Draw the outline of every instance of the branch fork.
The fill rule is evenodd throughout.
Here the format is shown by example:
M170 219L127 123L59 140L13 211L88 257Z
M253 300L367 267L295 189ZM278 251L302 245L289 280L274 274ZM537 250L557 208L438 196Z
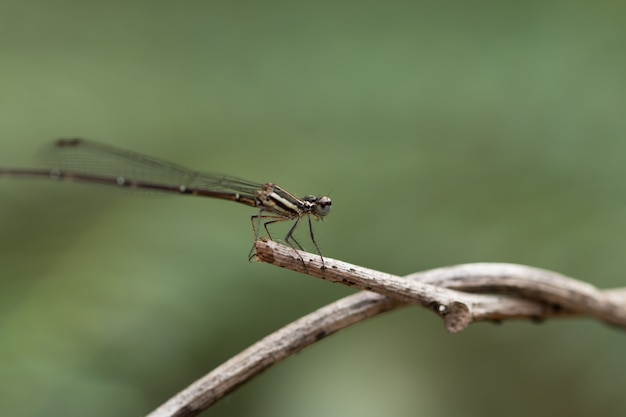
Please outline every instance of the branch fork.
M482 321L500 322L505 320L520 319L538 321L555 318L576 317L589 317L626 330L626 288L600 290L591 285L554 272L522 265L501 263L474 263L434 269L400 277L335 260L304 252L270 241L260 240L255 243L257 260L329 281L364 290L323 307L289 324L243 351L195 382L148 415L150 417L186 417L195 416L261 372L328 336L366 319L390 310L413 304L423 307L441 317L447 330L452 333L463 331L472 323Z

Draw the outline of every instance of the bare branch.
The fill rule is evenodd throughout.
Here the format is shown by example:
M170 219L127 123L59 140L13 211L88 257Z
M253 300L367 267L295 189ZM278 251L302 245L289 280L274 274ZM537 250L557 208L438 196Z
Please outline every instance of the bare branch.
M378 293L399 300L427 307L442 316L449 332L463 331L471 321L500 320L519 318L540 319L557 316L586 315L626 329L626 289L617 289L603 292L591 285L554 272L522 265L499 263L475 263L442 268L416 273L403 278L353 265L326 257L323 264L320 256L304 252L297 252L292 248L270 241L258 241L256 247L258 260L329 281ZM459 313L452 304L456 304L456 308L467 309L469 317L450 319L449 312Z
M323 264L319 256L303 252L269 241L258 241L256 245L256 253L259 260L330 281L367 290L344 298L295 321L263 339L229 360L179 393L149 415L149 417L184 417L195 416L258 374L327 336L381 313L410 304L423 306L441 316L448 331L459 332L475 321L521 319L540 320L555 317L588 316L626 329L626 288L601 291L590 285L550 271L515 264L487 263L467 264L416 273L403 278L326 258Z

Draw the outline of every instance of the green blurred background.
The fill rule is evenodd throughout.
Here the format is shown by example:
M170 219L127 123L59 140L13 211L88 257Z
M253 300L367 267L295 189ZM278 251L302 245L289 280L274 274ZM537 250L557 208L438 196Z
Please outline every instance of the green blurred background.
M623 287L626 223L626 3L616 1L436 2L97 1L0 1L0 166L30 166L39 147L58 137L83 136L196 168L278 183L297 194L331 194L334 213L316 227L317 238L326 256L401 275L433 267L479 261L514 262L552 269L604 287ZM252 244L249 207L208 199L147 196L91 186L0 179L0 416L136 416L145 414L179 390L262 337L317 308L354 291L245 259ZM263 374L214 407L213 416L551 416L626 416L626 333L586 319L543 323L478 324L459 335L446 334L438 317L415 307L380 316L328 339Z

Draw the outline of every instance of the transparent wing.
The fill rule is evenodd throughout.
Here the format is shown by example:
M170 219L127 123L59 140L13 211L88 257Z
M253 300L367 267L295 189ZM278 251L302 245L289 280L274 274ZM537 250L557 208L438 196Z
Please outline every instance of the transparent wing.
M175 187L184 186L191 189L245 193L251 195L262 188L261 184L234 177L217 174L199 172L145 155L82 139L60 139L42 149L39 155L40 159L50 168L58 169L64 172L69 172L109 178L118 178L145 183L160 184Z

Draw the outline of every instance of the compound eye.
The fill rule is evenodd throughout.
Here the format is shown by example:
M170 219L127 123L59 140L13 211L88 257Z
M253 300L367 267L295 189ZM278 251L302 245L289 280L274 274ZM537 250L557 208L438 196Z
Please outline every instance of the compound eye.
M330 198L326 196L324 196L317 199L315 207L315 213L320 216L325 216L329 214L332 206L332 203Z

